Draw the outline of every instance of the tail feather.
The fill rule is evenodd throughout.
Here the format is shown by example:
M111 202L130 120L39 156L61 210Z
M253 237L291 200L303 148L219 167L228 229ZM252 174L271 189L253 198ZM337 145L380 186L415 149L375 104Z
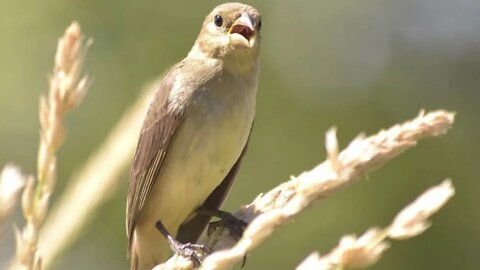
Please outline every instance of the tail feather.
M135 239L135 237L131 237L133 238L129 246L130 265L130 270L138 270L138 258L137 245Z
M133 236L132 243L129 249L131 263L130 264L130 270L150 270L159 264L167 260L171 252L168 244L163 235L158 232L154 226L148 227L137 226L134 231Z

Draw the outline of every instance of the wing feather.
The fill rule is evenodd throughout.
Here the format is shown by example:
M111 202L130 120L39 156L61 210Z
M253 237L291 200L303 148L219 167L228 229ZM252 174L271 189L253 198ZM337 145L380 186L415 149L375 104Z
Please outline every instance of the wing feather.
M154 185L161 168L166 155L169 143L177 127L181 124L182 110L171 110L169 106L169 95L174 84L175 76L175 72L169 72L164 78L161 83L150 106L144 121L137 146L130 174L130 184L128 193L127 208L127 218L126 222L129 245L129 251L133 240L133 233L136 222ZM175 67L170 70L176 70Z

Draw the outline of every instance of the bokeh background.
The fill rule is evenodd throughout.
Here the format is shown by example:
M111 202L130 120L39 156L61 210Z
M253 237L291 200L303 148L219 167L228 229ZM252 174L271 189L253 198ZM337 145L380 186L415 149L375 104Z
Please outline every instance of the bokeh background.
M421 236L408 241L396 242L373 269L479 269L480 231L479 189L480 163L480 0L428 0L300 1L279 0L275 1L246 1L261 10L263 15L262 65L256 122L249 149L237 182L224 208L233 210L284 180L316 165L324 159L324 133L330 126L338 126L340 143L344 146L360 132L372 133L415 116L423 108L428 110L443 108L458 112L455 127L445 136L425 141L359 182L337 193L304 212L292 223L282 227L250 256L245 269L292 269L313 250L328 252L345 233L361 233L373 225L386 225L400 209L428 187L448 177L453 178L457 193L452 201L433 218L434 226ZM185 55L193 44L204 17L220 1L101 1L93 0L71 1L54 0L32 1L0 0L0 164L15 162L29 172L34 172L38 139L38 96L47 90L47 75L51 68L57 39L72 20L77 20L86 34L94 39L86 64L86 70L95 80L82 106L68 116L68 139L59 154L59 183L53 201L58 197L69 178L101 143L122 114L140 94L140 89ZM124 216L128 174L126 169L120 179L114 196L108 197L96 216L82 231L79 239L55 264L53 269L128 269ZM4 268L14 249L12 233L9 226L0 239L0 268ZM13 222L22 223L18 215Z

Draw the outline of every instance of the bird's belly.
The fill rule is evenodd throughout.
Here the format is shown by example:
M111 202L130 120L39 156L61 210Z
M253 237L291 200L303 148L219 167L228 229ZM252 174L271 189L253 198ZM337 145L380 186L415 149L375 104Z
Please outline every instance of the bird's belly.
M200 99L186 110L182 123L169 147L167 156L155 185L144 209L143 217L147 217L148 223L153 224L160 219L174 236L179 226L190 216L194 209L201 205L212 191L219 185L238 159L248 139L254 113L254 100L230 104L226 103L220 104L207 99Z

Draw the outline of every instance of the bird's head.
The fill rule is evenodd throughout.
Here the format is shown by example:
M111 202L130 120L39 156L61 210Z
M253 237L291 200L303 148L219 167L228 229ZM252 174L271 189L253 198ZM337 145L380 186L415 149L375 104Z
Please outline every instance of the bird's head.
M201 55L226 61L238 63L241 65L249 65L248 62L256 63L258 58L260 41L261 17L260 13L253 7L239 3L228 3L217 6L207 17L204 22L200 33L189 55Z

